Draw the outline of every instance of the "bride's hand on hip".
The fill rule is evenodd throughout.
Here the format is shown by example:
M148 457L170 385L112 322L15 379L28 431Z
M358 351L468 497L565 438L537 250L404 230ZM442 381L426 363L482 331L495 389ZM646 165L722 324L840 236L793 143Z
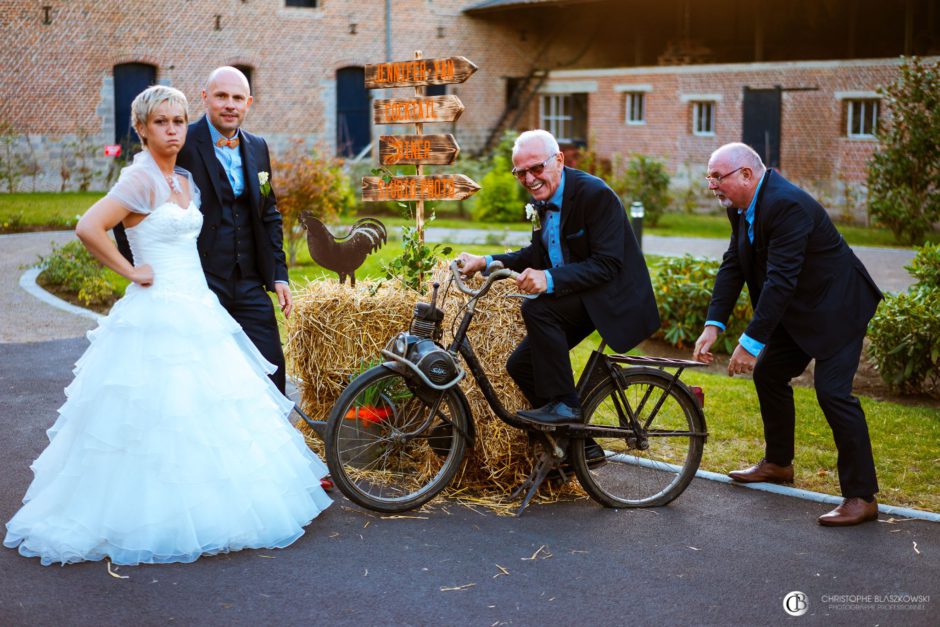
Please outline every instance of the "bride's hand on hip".
M143 265L135 268L132 274L129 278L135 283L143 287L150 287L153 283L154 276L152 267L148 264Z

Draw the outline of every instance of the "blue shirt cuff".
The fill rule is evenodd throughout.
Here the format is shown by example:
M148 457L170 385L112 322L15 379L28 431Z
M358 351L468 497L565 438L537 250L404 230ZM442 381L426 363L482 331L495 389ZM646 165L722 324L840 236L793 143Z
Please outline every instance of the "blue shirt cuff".
M274 283L276 284L280 283L282 284L289 285L289 281L283 280L275 280Z
M751 338L746 334L742 334L739 339L739 344L753 356L757 357L766 344L764 344Z
M554 285L552 276L549 270L545 270L544 272L546 280L546 288L545 293L554 293Z
M489 275L489 273L487 269L493 260L492 254L484 256L485 262L485 268L481 271L481 275L485 277Z
M726 329L726 325L725 325L720 322L712 320L707 320L706 319L705 326L709 326L709 325L718 327L721 331L725 331Z

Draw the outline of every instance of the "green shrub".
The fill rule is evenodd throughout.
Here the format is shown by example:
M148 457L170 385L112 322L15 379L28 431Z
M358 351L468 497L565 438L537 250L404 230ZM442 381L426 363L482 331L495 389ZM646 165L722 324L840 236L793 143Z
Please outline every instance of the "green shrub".
M643 154L636 154L622 167L620 155L614 155L613 175L611 179L611 186L621 197L627 209L635 201L639 201L643 204L645 213L645 226L655 227L671 201L669 191L670 177L663 162Z
M915 279L917 286L940 290L940 244L933 244L929 243L918 249L914 259L906 268Z
M511 171L511 163L501 156L496 156L493 161L493 167L483 178L480 184L482 189L476 194L477 199L473 212L473 217L476 221L497 222L517 222L524 219L524 211L525 199L524 188L520 185Z
M923 243L925 236L940 218L940 61L926 66L915 58L907 60L900 66L897 81L882 90L890 115L883 118L890 121L886 129L878 131L880 146L873 155L868 168L869 203L872 216L880 223L891 229L897 241L908 244Z
M688 254L682 257L663 257L654 267L653 286L662 325L656 335L672 345L680 348L692 346L703 330L715 280L721 262L693 257ZM746 286L740 294L729 321L719 321L727 324L727 328L712 348L713 352L731 353L753 314Z
M869 352L883 380L891 387L902 392L925 393L940 398L940 312L940 245L927 245L920 249L908 269L918 281L905 293L888 296L880 306L869 326Z
M273 181L277 199L277 208L282 217L288 265L296 265L297 252L302 242L306 242L306 232L301 223L301 214L306 211L321 221L329 222L347 211L354 204L354 195L348 178L342 168L342 161L331 156L320 147L306 148L302 141L295 141L283 160L276 159L271 163L276 175Z
M79 241L72 241L60 247L53 244L53 250L48 256L40 257L40 263L43 269L40 275L40 281L45 285L53 286L64 291L76 294L80 303L86 306L106 305L120 294L120 288L111 278L103 266L87 250Z

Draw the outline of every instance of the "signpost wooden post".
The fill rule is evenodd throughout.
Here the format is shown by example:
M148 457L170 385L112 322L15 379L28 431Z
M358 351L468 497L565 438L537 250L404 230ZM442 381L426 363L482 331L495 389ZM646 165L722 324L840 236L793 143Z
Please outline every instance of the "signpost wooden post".
M365 66L365 88L378 89L397 87L414 87L414 98L376 99L373 104L373 120L375 124L414 124L415 134L381 136L379 147L380 163L384 166L412 164L416 166L416 176L362 177L362 200L367 201L415 201L416 228L420 242L424 242L424 200L460 200L468 197L481 188L464 174L424 176L424 165L447 165L454 162L460 151L454 136L450 134L423 135L424 123L456 122L465 108L455 95L425 97L425 85L463 83L479 68L462 56L434 59L423 59L421 51L416 51L414 61L390 62Z

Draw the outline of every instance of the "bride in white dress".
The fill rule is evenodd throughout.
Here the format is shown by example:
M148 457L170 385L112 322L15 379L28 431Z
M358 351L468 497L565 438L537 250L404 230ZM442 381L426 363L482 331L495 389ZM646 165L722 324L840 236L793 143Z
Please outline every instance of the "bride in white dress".
M175 167L176 155L185 141L188 106L181 91L157 85L141 93L132 104L133 123L145 146L111 191L82 217L76 230L86 247L103 263L132 282L106 318L88 335L92 343L77 363L58 420L48 432L50 443L31 467L35 475L18 513L8 523L4 544L29 557L40 557L43 565L109 558L115 564L190 562L201 556L249 548L277 548L289 545L303 534L303 527L332 503L319 482L329 471L286 418L293 406L266 377L273 369L207 287L195 244L202 223L198 191L187 171ZM123 220L137 266L126 261L108 237L107 231Z

